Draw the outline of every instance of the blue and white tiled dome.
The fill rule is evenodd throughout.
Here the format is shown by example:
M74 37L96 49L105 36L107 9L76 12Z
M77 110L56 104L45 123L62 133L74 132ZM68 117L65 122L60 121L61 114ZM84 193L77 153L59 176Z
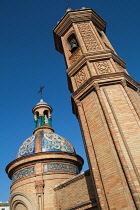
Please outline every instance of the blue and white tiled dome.
M26 139L20 147L18 151L17 156L16 158L20 158L19 157L34 153L35 153L36 143L36 135L32 135L32 136Z
M59 151L73 153L74 151L74 149L70 142L66 139L57 134L52 132L52 133L47 132L43 132L42 139L42 152L51 151Z
M74 147L72 145L68 140L61 136L55 133L51 132L43 132L42 135L42 152L53 151L53 152L56 151L62 152L75 153ZM22 145L19 149L17 156L17 158L27 155L31 154L36 153L36 135L32 135L32 136L25 140Z

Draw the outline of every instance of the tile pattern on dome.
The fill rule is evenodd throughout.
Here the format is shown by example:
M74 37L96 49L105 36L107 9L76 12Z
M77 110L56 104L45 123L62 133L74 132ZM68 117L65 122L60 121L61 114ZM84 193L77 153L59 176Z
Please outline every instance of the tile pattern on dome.
M26 139L23 143L21 147L20 147L16 158L20 158L19 157L34 153L35 153L35 142L36 138L35 140L35 135L32 135L32 136Z
M15 173L14 174L12 177L12 181L14 181L25 176L27 176L34 173L34 167L30 167L19 171Z
M63 137L59 136L58 134L52 133L44 132L42 138L42 150L43 152L48 151L59 151L72 153L74 152L74 148L73 147L68 140L67 140Z
M66 172L70 172L78 174L79 172L78 168L75 166L68 164L66 164L62 163L64 164L58 163L52 163L50 164L45 164L44 167L44 172L49 171L57 171Z

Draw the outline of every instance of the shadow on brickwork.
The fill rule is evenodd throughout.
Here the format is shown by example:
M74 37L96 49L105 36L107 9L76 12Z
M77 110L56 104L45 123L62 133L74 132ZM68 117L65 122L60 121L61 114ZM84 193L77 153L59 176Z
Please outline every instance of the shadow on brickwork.
M96 209L97 210L96 200L95 196L96 197L95 193L96 193L94 190L94 188L91 176L90 175L90 171L89 170L85 171L85 177L88 190L89 197L92 205L94 207L88 208L88 210L92 210Z

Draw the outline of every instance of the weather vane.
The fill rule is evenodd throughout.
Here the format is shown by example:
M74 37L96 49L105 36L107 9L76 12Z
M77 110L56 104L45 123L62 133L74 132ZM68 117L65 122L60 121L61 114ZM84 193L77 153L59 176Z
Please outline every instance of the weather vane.
M39 93L42 100L42 91L44 87L45 86L40 86L40 88L38 92L38 95Z

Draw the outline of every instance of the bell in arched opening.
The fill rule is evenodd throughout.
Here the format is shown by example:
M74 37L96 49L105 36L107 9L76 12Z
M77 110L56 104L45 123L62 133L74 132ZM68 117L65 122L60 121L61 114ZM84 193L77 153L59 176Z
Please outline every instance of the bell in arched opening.
M68 42L70 46L70 52L72 53L79 47L75 34L71 34L68 39Z

